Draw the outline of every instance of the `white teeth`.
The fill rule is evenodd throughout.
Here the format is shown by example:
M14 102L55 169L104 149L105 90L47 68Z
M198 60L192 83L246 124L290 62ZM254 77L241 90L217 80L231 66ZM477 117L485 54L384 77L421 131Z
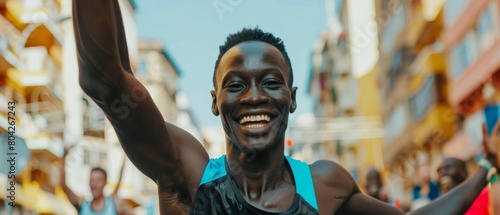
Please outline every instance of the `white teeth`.
M253 122L264 121L269 122L270 120L270 116L268 115L260 114L262 115L258 115L246 116L241 119L239 123L242 124L248 122ZM259 123L258 127L260 127L264 126L264 124L260 125Z
M251 125L246 125L246 127L251 128L259 128L264 126L264 124L249 124Z

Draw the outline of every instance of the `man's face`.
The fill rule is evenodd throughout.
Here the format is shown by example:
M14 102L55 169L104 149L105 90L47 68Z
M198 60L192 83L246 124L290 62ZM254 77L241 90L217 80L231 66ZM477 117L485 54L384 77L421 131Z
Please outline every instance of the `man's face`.
M216 115L220 114L227 140L242 150L264 150L278 143L283 143L288 120L288 115L295 110L296 106L295 98L296 88L289 87L290 71L280 51L273 46L263 42L249 41L238 44L227 51L221 59L216 76L216 89L211 92L213 97L212 112Z
M439 186L442 193L446 193L447 192L464 181L465 181L466 177L467 177L466 172L463 165L461 165L459 161L453 158L445 158L441 163L438 168L438 174Z
M90 175L90 180L89 184L92 194L94 198L99 197L103 195L103 190L106 184L106 181L104 173L101 171L95 170L97 171L92 171Z
M373 171L369 171L366 176L366 183L365 188L367 193L371 196L378 199L380 198L379 195L382 187L382 183L380 178L377 173Z

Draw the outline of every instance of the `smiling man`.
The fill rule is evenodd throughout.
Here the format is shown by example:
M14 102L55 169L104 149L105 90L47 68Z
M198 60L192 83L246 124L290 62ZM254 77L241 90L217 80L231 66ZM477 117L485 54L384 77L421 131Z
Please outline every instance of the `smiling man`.
M289 114L294 112L297 106L296 97L297 88L293 86L293 75L291 63L282 41L271 34L257 29L246 29L229 36L220 49L214 72L212 98L212 113L220 117L226 134L226 155L211 160L202 144L185 131L164 120L144 86L134 78L129 62L123 24L117 0L73 0L74 23L80 69L80 86L103 110L113 126L124 149L131 161L145 174L158 184L161 214L175 214L180 212L170 210L168 204L172 196L178 199L178 203L190 208L190 214L404 214L401 211L362 193L353 179L346 170L333 161L318 161L311 165L293 159L284 155L285 132L287 127ZM487 167L479 169L471 179L442 198L412 213L417 214L459 214L464 212L486 184ZM132 97L137 106L131 107L129 114L111 109L116 102L122 102L121 97L134 94L145 95ZM487 153L490 162L497 166L496 153Z
M463 160L456 158L449 157L445 157L439 165L437 170L438 174L438 178L440 190L443 195L448 192L466 180L468 175L467 170L466 164ZM488 188L484 188L480 195L476 197L473 203L468 210L464 215L490 215L490 191Z

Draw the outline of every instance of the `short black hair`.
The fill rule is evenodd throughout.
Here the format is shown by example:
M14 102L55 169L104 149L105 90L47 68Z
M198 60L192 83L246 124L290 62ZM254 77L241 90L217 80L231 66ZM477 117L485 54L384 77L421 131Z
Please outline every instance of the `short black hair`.
M107 172L103 169L99 167L94 167L93 169L92 167L91 173L95 171L101 171L104 175L106 181L107 179Z
M255 28L244 28L238 32L229 35L226 39L225 43L219 47L219 55L216 62L213 74L213 84L216 89L216 75L219 64L222 57L229 49L243 42L250 41L259 41L264 42L273 46L277 48L282 54L289 69L290 73L289 87L293 87L293 75L291 63L290 59L285 49L285 46L282 40L271 33L263 31L257 27Z

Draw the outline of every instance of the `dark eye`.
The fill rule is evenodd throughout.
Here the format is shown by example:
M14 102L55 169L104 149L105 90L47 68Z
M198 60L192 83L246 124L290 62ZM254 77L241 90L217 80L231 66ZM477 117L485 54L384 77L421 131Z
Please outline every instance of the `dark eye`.
M230 82L227 86L226 84L226 87L229 91L234 92L241 90L244 88L243 84L235 82L231 83Z
M281 82L275 81L277 80L269 80L264 82L264 86L272 89L276 89L280 87L281 86Z

